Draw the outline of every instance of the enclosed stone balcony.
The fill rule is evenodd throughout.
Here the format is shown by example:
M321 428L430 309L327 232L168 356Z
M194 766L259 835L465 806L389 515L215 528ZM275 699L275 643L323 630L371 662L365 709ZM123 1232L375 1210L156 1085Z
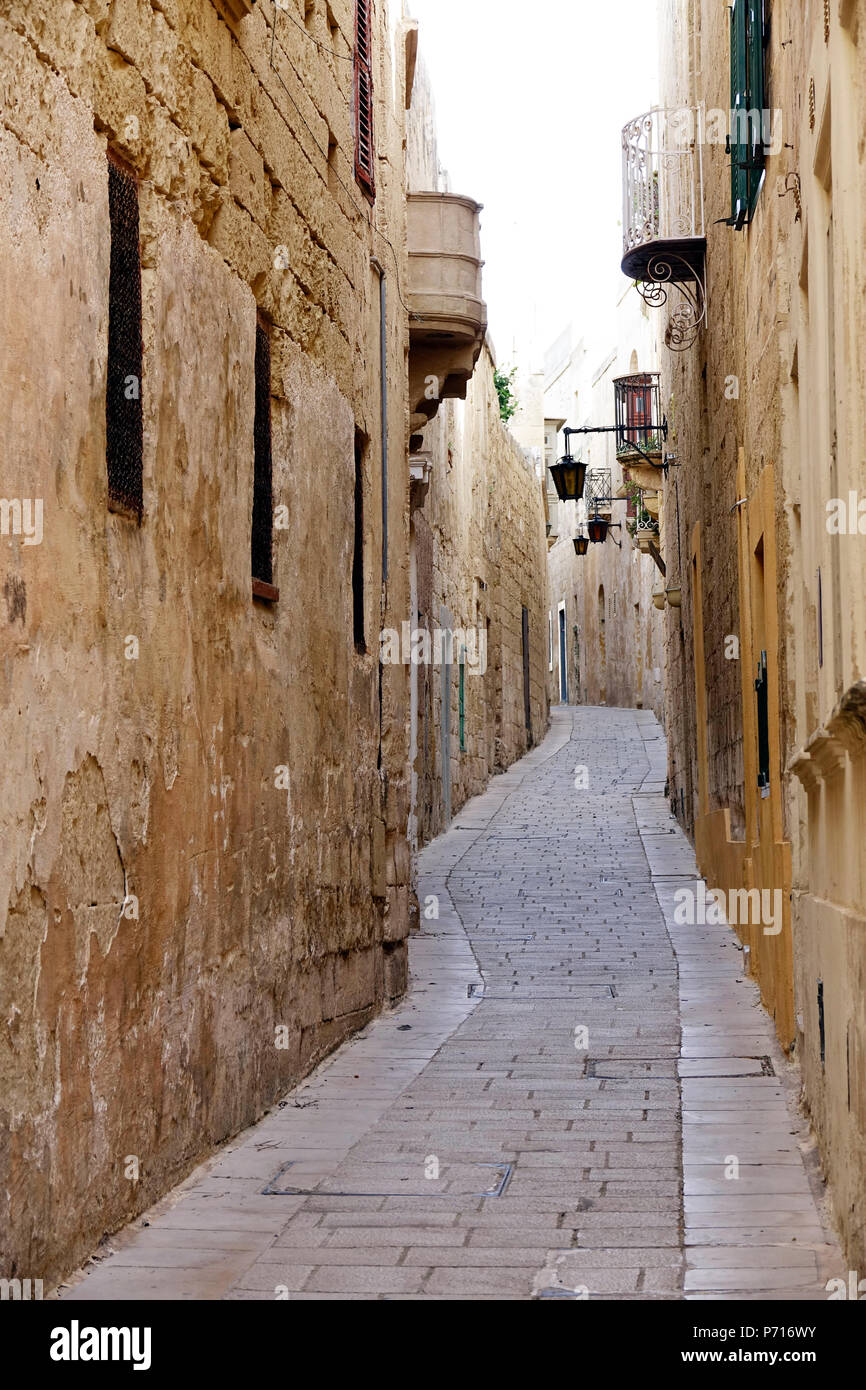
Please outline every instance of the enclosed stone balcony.
M482 207L468 197L436 192L416 192L408 195L407 227L409 262L410 353L409 369L413 440L417 443L418 434L436 413L442 398L464 398L482 347L487 325L487 312L482 297L479 215Z

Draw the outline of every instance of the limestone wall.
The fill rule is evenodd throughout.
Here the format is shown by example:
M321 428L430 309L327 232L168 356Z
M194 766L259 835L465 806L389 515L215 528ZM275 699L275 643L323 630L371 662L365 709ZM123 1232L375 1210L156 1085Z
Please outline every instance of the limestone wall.
M490 777L523 755L546 732L549 706L546 685L546 574L542 485L532 462L502 421L493 376L496 362L488 340L463 399L445 399L423 432L421 450L429 467L429 484L414 500L411 516L411 548L414 582L410 631L450 630L470 634L463 683L463 738L461 742L459 649L450 664L420 663L412 666L411 752L414 784L411 835L420 845L442 831L466 800L482 791ZM410 190L449 190L451 182L439 159L435 129L434 96L423 58L418 61L407 131L407 174ZM528 610L530 733L526 726L524 702L523 607Z
M864 801L866 561L857 509L866 492L863 457L864 363L863 133L865 125L862 3L845 0L825 6L774 6L768 49L768 105L778 129L751 224L741 233L716 223L730 211L730 168L722 146L704 147L709 312L706 330L690 352L665 356L665 392L678 455L681 541L693 560L683 599L683 634L668 637L668 714L674 806L695 837L702 870L715 885L773 887L785 903L783 931L767 935L760 926L737 924L781 1040L802 1060L804 1088L852 1269L866 1262L862 1214L866 1191L864 1087L866 1048L866 899L862 818L853 810ZM730 105L728 10L691 0L664 0L661 43L664 104L701 101L724 110ZM758 791L757 665L763 650L768 657L770 769L768 795ZM845 501L843 534L827 526L834 498ZM674 524L668 495L665 526Z
M385 5L373 7L378 198L371 208L354 180L350 101L355 8L346 0L319 1L285 15L261 3L232 30L211 0L5 0L0 17L0 387L4 430L1 495L44 500L44 539L34 546L2 536L0 883L0 1273L54 1279L180 1177L210 1148L253 1120L314 1062L404 987L409 896L408 677L399 665L378 674L378 627L408 610L408 514L404 217L402 56L394 76ZM139 175L143 296L144 515L140 525L107 509L105 413L109 231L106 150L111 145ZM250 572L256 310L271 319L274 504L285 508L284 528L274 530L276 605L252 601ZM388 275L389 574L382 585L379 282L372 255ZM353 646L352 570L356 430L364 441L366 655Z
M425 432L424 444L432 454L431 480L424 508L414 513L418 583L418 619L420 626L452 626L479 635L485 651L484 661L467 662L464 680L464 739L460 740L460 680L457 655L449 673L435 667L419 670L419 722L416 767L419 779L419 838L422 843L440 831L468 798L480 792L494 773L505 769L545 734L548 719L545 538L541 483L534 466L500 420L498 398L493 381L494 359L486 346L464 401L445 402ZM527 731L524 705L523 608L528 612L531 732Z
M636 539L629 534L627 502L618 500L607 511L613 524L605 544L591 544L586 556L576 556L572 539L585 524L586 504L560 503L557 498L551 506L552 543L548 556L552 649L548 665L551 699L558 702L562 697L560 607L564 604L566 687L568 702L651 708L660 720L664 720L664 614L653 605L653 592L676 582L676 550L669 556L669 580L663 578L649 555L640 553ZM607 325L581 324L583 337L566 362L554 365L545 396L544 413L549 422L565 419L569 426L609 426L615 419L614 378L636 371L651 371L657 366L654 334L641 299L631 287L624 291L620 280L611 284L611 311ZM571 437L572 452L592 470L608 470L613 495L622 488L624 473L617 461L615 437L610 433ZM564 452L565 442L561 433L550 460ZM554 347L549 355L552 363L558 355Z

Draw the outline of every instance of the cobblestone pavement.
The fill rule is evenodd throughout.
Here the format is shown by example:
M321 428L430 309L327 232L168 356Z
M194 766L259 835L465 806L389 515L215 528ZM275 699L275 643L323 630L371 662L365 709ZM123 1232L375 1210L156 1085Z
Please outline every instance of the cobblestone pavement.
M697 883L694 857L663 799L665 752L661 729L648 711L559 707L546 741L463 809L448 832L421 853L419 894L432 912L411 946L412 992L401 1008L367 1027L267 1116L119 1236L60 1296L71 1299L320 1299L737 1298L826 1299L826 1281L846 1271L822 1216L820 1180L807 1128L797 1114L795 1073L779 1051L731 930L675 925L674 892Z

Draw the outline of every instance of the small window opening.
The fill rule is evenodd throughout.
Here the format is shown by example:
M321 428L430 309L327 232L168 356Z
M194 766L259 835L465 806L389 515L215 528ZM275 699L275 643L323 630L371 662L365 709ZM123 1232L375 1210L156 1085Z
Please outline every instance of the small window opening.
M371 202L375 197L375 157L373 113L372 39L371 35L370 0L356 0L356 35L354 65L355 168L356 180Z
M142 307L138 184L136 176L109 151L108 172L110 247L107 376L106 387L106 458L110 509L141 519L143 504L142 324Z
M361 655L367 651L365 628L364 536L364 468L365 438L360 432L356 430L355 443L354 527L354 540L352 574L353 616L354 646Z
M254 597L274 601L280 596L273 583L273 555L272 550L273 504L271 405L271 359L269 334L265 325L259 321L256 327L255 364L254 470L253 503L251 543L251 563Z

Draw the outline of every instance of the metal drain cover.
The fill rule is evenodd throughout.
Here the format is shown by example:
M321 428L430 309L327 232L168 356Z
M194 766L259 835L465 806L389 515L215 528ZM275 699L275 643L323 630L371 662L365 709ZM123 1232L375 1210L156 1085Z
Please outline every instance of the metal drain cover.
M291 1186L283 1181L291 1168L303 1166L303 1160L290 1160L282 1165L262 1190L262 1195L347 1198L366 1197L405 1197L423 1200L436 1197L467 1198L502 1197L512 1176L514 1166L511 1162L491 1163L463 1163L443 1164L438 1179L427 1179L424 1175L425 1159L418 1159L413 1167L413 1174L397 1180L400 1184L358 1184L357 1189L351 1182L344 1187L332 1188L327 1185L330 1179L326 1177L313 1187ZM486 1178L489 1185L481 1187Z

